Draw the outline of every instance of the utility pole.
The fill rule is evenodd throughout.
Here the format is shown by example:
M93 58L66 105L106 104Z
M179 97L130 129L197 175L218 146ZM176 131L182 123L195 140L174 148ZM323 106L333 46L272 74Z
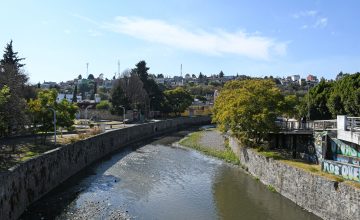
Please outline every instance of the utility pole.
M54 131L54 144L56 147L56 110L53 108L49 107L47 108L53 112L53 117Z
M87 71L86 69L87 77L87 79L89 75L88 71L89 63L87 61L86 65Z
M182 78L182 65L181 63L180 71L180 75Z

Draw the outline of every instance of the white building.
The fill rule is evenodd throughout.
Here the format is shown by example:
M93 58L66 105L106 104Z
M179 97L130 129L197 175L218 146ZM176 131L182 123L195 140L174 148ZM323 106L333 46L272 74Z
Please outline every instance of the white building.
M45 82L45 81L39 86L43 89L55 88L54 87L58 84L55 82Z
M291 79L293 82L299 81L300 77L300 75L293 75L292 74Z
M64 99L65 99L70 102L72 102L73 96L73 94L69 94L59 93L56 100L58 103L62 101ZM82 96L77 96L77 102L81 102L82 100Z

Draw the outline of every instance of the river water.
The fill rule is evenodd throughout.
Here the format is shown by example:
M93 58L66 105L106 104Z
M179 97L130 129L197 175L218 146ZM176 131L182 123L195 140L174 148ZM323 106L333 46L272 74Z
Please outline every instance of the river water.
M130 146L125 150L115 153L111 156L87 168L55 189L33 205L22 215L21 219L175 219L258 219L291 220L295 219L304 220L320 219L315 216L303 210L292 202L278 194L270 191L264 185L245 173L237 167L186 148L175 147L171 145L185 134L181 132L134 146Z

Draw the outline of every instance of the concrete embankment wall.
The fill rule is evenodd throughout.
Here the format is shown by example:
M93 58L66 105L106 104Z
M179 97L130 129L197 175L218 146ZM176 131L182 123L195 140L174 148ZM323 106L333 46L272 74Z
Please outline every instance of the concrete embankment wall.
M241 164L247 168L249 173L259 178L264 184L273 186L280 194L286 197L305 209L319 216L324 219L360 219L360 189L351 186L345 183L334 181L286 164L260 155L252 149L240 147L236 138L230 138L229 144L234 152L238 155Z
M143 124L127 128L116 130L102 134L55 149L35 158L31 159L12 168L8 172L0 174L0 219L15 219L19 217L26 208L29 205L71 176L75 174L93 162L114 151L120 149L133 142L144 140L151 137L183 128L194 125L210 124L210 117L193 117L191 118L179 118Z

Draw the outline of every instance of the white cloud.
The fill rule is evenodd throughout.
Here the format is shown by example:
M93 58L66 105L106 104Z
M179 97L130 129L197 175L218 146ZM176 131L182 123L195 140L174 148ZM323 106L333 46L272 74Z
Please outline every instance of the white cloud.
M328 19L324 17L319 17L321 18L318 18L313 26L315 28L322 28L326 27L328 23Z
M64 32L66 34L71 34L71 30L67 29L65 29Z
M279 42L271 38L262 36L258 34L250 34L243 31L239 31L233 33L222 30L216 30L211 32L200 29L194 30L189 30L183 27L171 24L161 20L153 20L136 17L116 17L113 22L104 24L103 27L114 32L124 34L153 43L162 44L171 47L212 55L233 54L240 55L256 59L266 60L275 55L285 55L286 53L288 42Z
M296 18L307 17L313 17L317 15L318 13L318 11L312 10L306 10L308 11L303 11L293 14L292 17L298 19Z

